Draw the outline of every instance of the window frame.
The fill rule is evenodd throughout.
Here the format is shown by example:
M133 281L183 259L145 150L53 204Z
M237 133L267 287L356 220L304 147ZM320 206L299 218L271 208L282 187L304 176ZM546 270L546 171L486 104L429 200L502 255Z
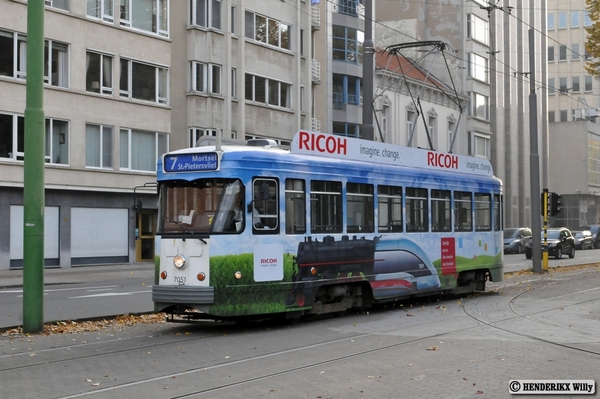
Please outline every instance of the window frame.
M223 21L223 4L222 0L190 0L190 6L189 10L190 14L189 22L191 26L207 29L212 29L220 31L222 30ZM203 10L202 20L199 24L198 17L198 11L200 6ZM218 10L215 10L216 5L218 5ZM218 13L218 15L213 15L214 13Z
M156 165L158 160L163 154L168 152L169 144L168 135L167 133L148 131L140 129L128 128L122 127L119 131L119 143L120 148L119 159L119 169L121 170L145 172L151 172L156 173ZM152 169L140 169L132 167L134 163L133 157L137 156L135 163L141 164L142 163L150 162L149 160L139 158L140 155L148 154L148 151L142 151L136 148L136 153L133 153L134 149L132 147L132 135L135 131L136 134L154 134L154 159L151 163L153 165Z
M119 96L122 98L127 98L131 100L146 101L153 102L159 104L168 105L170 100L169 93L169 81L170 71L168 67L164 66L136 60L128 58L120 58L119 91ZM154 96L154 100L150 100L146 98L138 97L134 97L134 89L133 84L134 79L138 79L133 77L133 69L134 63L142 66L155 68L154 79L154 83L153 83L155 91ZM123 74L124 70L123 65L125 62L127 65L126 77L127 81L127 88L123 90Z
M114 23L114 0L86 0L86 17L93 19L102 21L110 23ZM95 15L90 13L92 8L93 7L96 11ZM110 4L107 11L106 3ZM106 12L110 9L110 13ZM95 8L94 6L95 2Z
M113 87L114 76L114 55L88 49L86 51L86 91L94 93L113 96L114 92ZM99 62L99 74L98 81L90 80L88 79L93 79L88 76L91 64L91 60L89 60L90 54L96 55L100 57ZM105 74L106 63L105 60L109 60L110 69L110 73ZM94 88L96 81L99 84L96 92ZM110 77L110 83L105 81L106 77Z
M114 170L114 157L113 153L115 137L115 126L102 124L90 123L86 123L86 168L95 169ZM95 148L90 148L91 143L89 127L98 127L99 144L97 149L99 153L97 155L99 165L90 165L90 161L88 158L89 152L95 152ZM110 136L107 140L106 136Z
M245 76L245 100L269 107L291 110L292 108L292 96L293 84L268 78L263 76L246 73ZM274 104L271 98L274 94L272 90L272 86L277 88L277 94L278 104ZM259 96L256 95L259 93L256 89L257 86L264 86L264 92ZM282 101L286 102L285 106L281 105ZM284 96L281 95L285 92Z
M306 213L306 182L304 179L290 178L286 178L285 183L285 229L286 234L305 234L307 226Z
M246 26L244 34L246 38L258 43L283 50L288 51L292 51L292 25L283 23L282 21L259 14L249 10L245 10L245 24ZM277 27L277 38L273 37L273 26ZM256 26L258 25L264 26L264 31Z
M169 14L170 6L170 0L146 0L156 2L156 9L152 9L152 17L150 21L151 26L153 23L156 24L149 29L142 28L138 26L134 26L133 4L135 0L120 0L119 14L120 16L120 25L131 29L150 34L168 38L170 37L170 18ZM161 29L160 25L166 25L166 29Z
M310 234L331 234L343 232L343 220L342 181L317 180L310 180L310 205L309 209L310 215Z

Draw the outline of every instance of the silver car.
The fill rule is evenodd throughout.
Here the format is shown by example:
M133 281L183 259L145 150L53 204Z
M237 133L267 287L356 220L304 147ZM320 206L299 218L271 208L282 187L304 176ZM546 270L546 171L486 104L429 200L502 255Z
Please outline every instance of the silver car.
M504 254L512 253L519 254L525 252L526 244L531 241L532 235L531 229L527 227L523 227L519 228L508 228L504 229Z

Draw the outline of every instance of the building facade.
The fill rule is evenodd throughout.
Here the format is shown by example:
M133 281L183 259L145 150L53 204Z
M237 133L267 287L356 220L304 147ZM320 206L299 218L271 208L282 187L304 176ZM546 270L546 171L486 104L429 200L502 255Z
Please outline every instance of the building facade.
M166 151L195 145L200 136L218 134L233 138L268 137L285 144L298 129L310 129L311 77L310 39L312 27L310 2L299 0L292 2L244 2L240 0L91 0L85 1L47 0L45 12L45 61L44 110L46 119L45 216L45 265L57 267L109 263L128 263L154 260L156 213L156 160ZM23 0L0 0L0 132L0 269L23 267L23 210L24 122L26 78L27 2Z
M585 0L568 1L564 0L548 0L547 24L548 28L548 55L547 59L548 77L548 112L550 143L549 180L549 190L561 194L561 212L549 222L554 226L564 226L574 230L582 227L600 223L600 127L597 119L600 102L598 95L598 80L593 78L584 68L586 61L591 57L586 47L587 37L586 27L590 27L592 23L587 12Z

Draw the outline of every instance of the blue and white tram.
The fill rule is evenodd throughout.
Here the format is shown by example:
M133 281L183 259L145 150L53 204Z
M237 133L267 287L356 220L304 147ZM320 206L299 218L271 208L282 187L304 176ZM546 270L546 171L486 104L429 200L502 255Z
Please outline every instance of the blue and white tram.
M156 310L168 312L171 321L189 321L206 318L221 319L270 314L298 314L331 312L414 296L484 291L486 281L501 281L503 277L502 184L494 175L489 160L303 131L295 136L290 150L251 146L194 147L165 154L158 165L159 203L158 233L161 237L159 283L153 286L152 295Z

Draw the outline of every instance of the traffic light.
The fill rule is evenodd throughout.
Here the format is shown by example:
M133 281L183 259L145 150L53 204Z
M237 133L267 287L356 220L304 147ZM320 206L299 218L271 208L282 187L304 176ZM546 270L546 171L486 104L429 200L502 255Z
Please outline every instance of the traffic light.
M562 210L560 209L561 203L561 195L553 192L549 194L550 198L550 202L549 215L552 216L556 216Z

